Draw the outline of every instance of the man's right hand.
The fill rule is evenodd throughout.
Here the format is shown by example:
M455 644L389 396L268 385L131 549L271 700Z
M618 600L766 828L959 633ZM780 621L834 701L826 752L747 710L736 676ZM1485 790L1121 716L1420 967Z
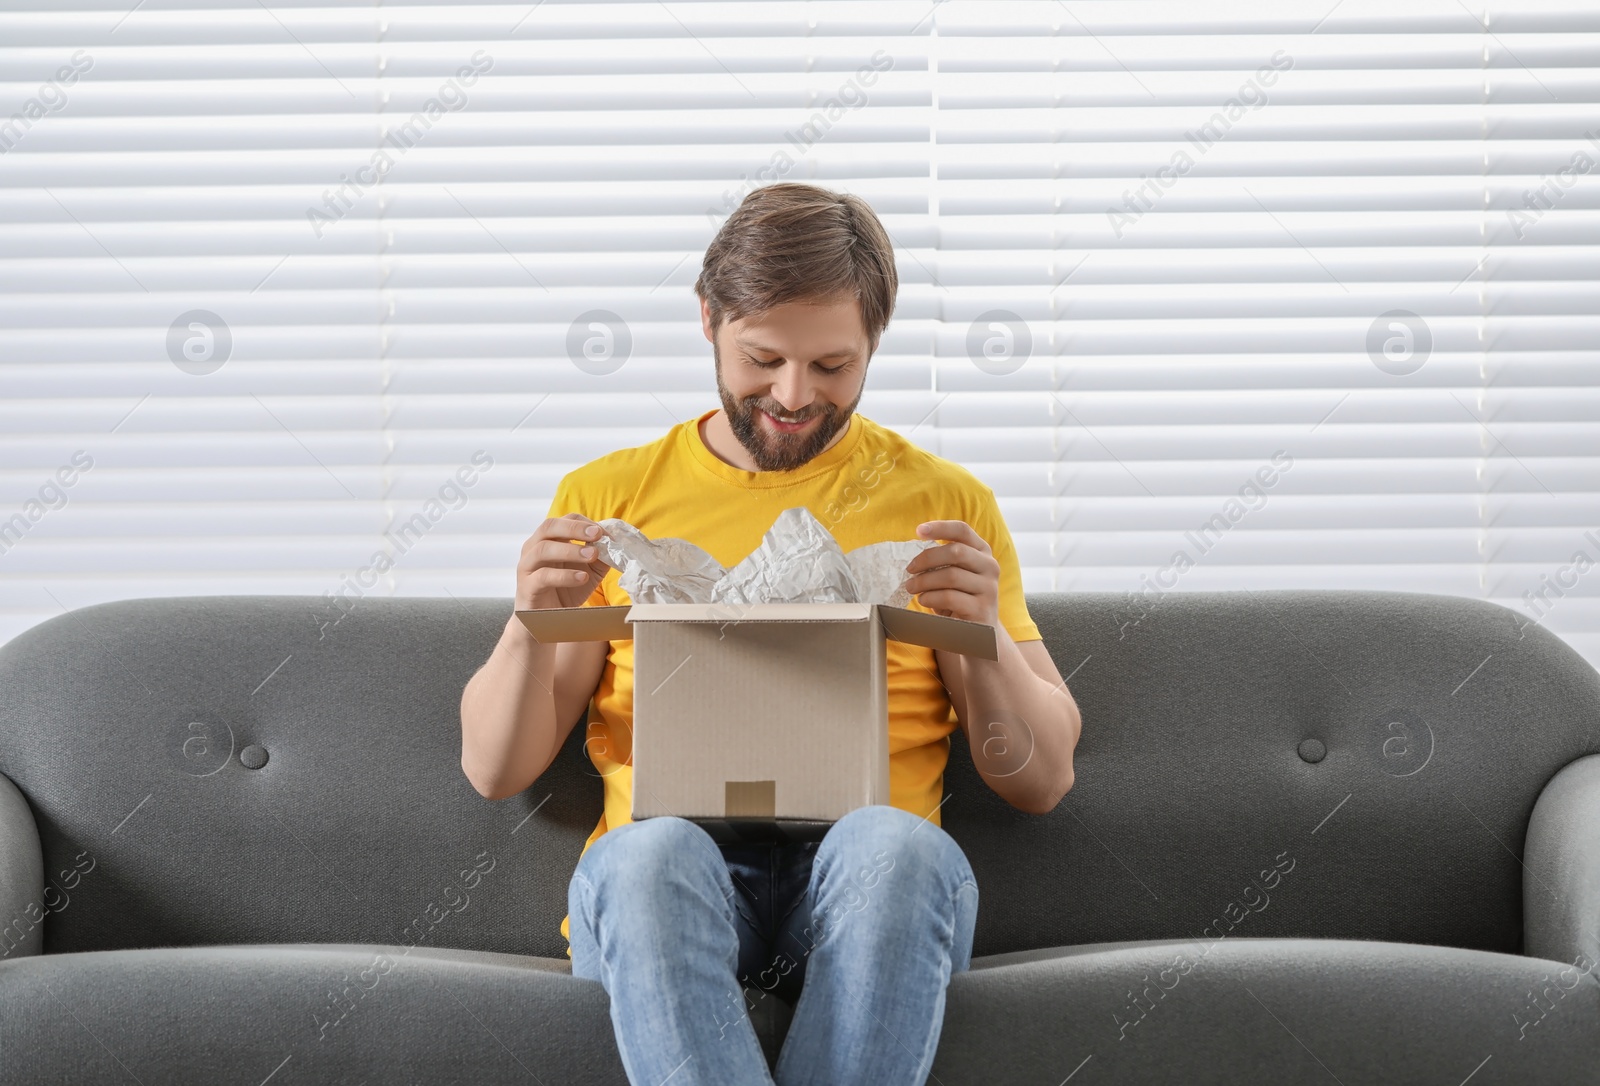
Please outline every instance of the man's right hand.
M584 603L611 567L601 560L593 542L606 534L597 523L580 514L547 518L523 544L517 566L515 610L578 607Z
M585 713L603 674L610 646L607 641L540 643L514 615L509 617L489 659L467 683L461 698L462 770L476 791L490 799L502 799L524 790L543 774ZM516 611L583 606L610 567L598 557L594 541L605 536L602 526L578 514L547 518L523 544L517 566L514 604Z

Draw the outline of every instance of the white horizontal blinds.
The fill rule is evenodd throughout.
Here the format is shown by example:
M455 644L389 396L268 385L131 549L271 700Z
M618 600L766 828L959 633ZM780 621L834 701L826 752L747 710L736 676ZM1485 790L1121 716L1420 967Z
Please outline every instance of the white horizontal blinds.
M711 4L277 5L221 1L109 11L89 5L0 7L0 71L19 102L81 47L93 61L66 98L0 160L7 295L0 347L6 407L0 487L19 510L80 447L94 462L0 560L0 638L69 607L121 596L229 592L508 594L514 557L566 470L614 448L647 441L717 401L689 286L720 219L757 183L808 179L861 192L901 238L928 244L928 4ZM931 388L931 314L907 292L902 325L874 362L875 414L895 418L902 390ZM170 352L214 353L227 343L227 361L207 374L182 373ZM190 331L192 309L221 319Z
M192 4L0 4L0 122L34 97L51 99L0 160L0 517L21 509L81 449L95 462L0 560L0 639L66 607L134 595L228 592L508 595L513 558L566 470L615 448L643 443L718 402L690 287L719 221L755 184L805 179L866 196L896 238L902 289L861 410L975 471L999 493L1032 590L1362 586L1461 593L1510 603L1561 569L1600 521L1594 311L1596 177L1588 171L1557 178L1544 208L1523 196L1568 165L1597 116L1599 19L1579 3L1228 4L830 3ZM1600 571L1527 612L1600 660ZM173 322L197 309L222 317L231 344L221 367L197 376L213 330ZM93 62L58 95L47 86L80 49ZM1227 504L1259 472L1265 504Z
M389 428L399 462L444 464L479 445L492 451L497 464L468 506L395 570L398 592L506 594L517 546L539 522L562 474L611 450L652 442L671 426L718 405L710 347L702 336L692 285L717 227L753 187L777 181L811 181L866 196L901 241L926 248L930 241L928 151L932 104L927 63L930 3L547 4L484 8L426 5L384 8L384 126L392 126L476 56L485 74L465 91L466 103L404 152L384 179L384 361L397 407ZM872 417L914 425L932 406L932 294L912 270L894 324L871 365L871 390L861 408Z
M130 4L9 4L0 9L0 125L0 241L0 540L0 638L68 608L124 597L197 593L321 592L374 547L397 482L384 432L388 406L378 344L376 208L357 206L345 231L316 239L302 210L374 144L378 77L373 10L358 4L263 8L254 4Z
M1475 399L1462 397L1486 425L1476 427L1491 487L1485 501L1491 595L1563 636L1594 662L1600 659L1600 286L1600 8L1572 3L1550 13L1538 5L1500 13L1489 25L1499 40L1486 162L1483 265L1467 282L1479 300L1487 379ZM1514 74L1538 77L1532 87Z
M1600 566L1600 377L1595 329L1597 174L1570 170L1558 201L1519 239L1508 212L1580 150L1600 164L1600 73L1600 13L1586 3L1314 5L946 4L937 13L936 187L942 314L936 365L944 400L931 427L945 455L969 464L999 492L1034 588L1134 590L1141 611L1168 590L1275 587L1363 587L1444 592L1494 599L1561 634L1593 660L1600 660L1600 575L1567 568L1578 551ZM1031 336L1031 357L982 360L981 343L1004 357L1007 336ZM1558 579L1567 587L1530 609L1520 594Z

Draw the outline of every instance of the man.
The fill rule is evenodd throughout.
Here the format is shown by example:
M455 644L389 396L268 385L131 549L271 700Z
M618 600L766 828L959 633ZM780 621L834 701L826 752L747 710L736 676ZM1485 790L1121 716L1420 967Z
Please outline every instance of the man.
M968 968L978 893L968 860L938 822L949 732L963 728L982 779L1019 810L1046 814L1071 787L1080 715L1025 608L1017 556L992 492L969 472L857 414L868 364L893 310L898 280L888 234L863 199L787 182L752 191L715 236L695 286L723 407L676 426L656 442L603 456L562 478L547 519L522 546L514 598L517 609L627 603L614 571L595 556L600 520L618 516L652 537L688 538L728 568L754 550L780 511L805 505L848 551L873 542L918 538L944 541L919 553L906 567L913 608L994 626L997 662L887 641L891 804L858 808L834 824L820 843L718 846L698 825L674 816L631 822L632 642L539 644L513 615L493 653L462 694L463 770L478 792L493 800L520 793L546 769L592 698L585 750L604 781L604 814L585 846L569 888L569 915L563 923L574 975L603 982L628 1080L649 1086L772 1082L741 989L759 987L796 1005L774 1074L778 1084L921 1084L933 1063L949 976Z

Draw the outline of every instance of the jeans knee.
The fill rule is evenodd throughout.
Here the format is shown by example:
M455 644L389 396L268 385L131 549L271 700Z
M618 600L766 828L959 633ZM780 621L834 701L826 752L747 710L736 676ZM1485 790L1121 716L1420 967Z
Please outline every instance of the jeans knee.
M953 887L975 880L965 853L945 830L922 817L889 805L869 805L849 812L835 823L819 848L819 860L826 854L831 863L850 871L863 866L883 871L897 869L920 876L942 877Z
M604 883L624 893L646 899L652 894L687 881L713 880L726 882L726 869L713 841L704 829L683 818L662 816L625 824L602 835L580 861L576 874L597 887Z
M859 807L847 813L835 822L834 828L844 828L859 834L885 834L908 833L926 820L900 808L884 804L874 804Z

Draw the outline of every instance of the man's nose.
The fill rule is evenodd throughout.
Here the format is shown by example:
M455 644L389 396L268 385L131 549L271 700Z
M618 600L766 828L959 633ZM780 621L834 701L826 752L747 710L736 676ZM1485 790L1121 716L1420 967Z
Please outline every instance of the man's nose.
M789 415L800 414L810 406L815 398L810 378L803 364L786 363L775 379L771 394L774 401Z

